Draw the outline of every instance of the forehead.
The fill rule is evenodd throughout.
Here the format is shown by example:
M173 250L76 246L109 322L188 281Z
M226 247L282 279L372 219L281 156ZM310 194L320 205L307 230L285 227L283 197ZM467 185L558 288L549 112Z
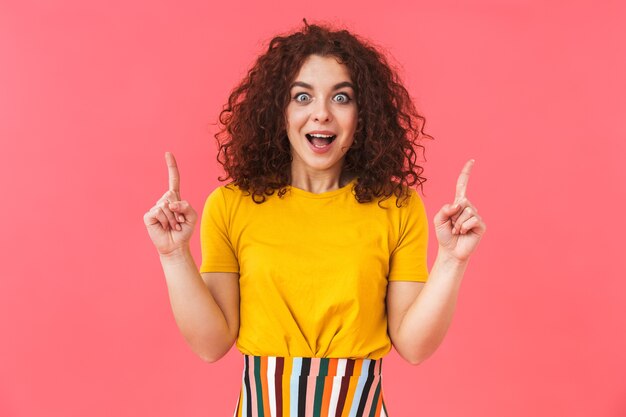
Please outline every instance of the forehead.
M295 77L295 81L301 81L313 85L323 86L327 84L332 85L345 81L352 81L347 66L338 62L337 58L333 56L310 55L303 63Z

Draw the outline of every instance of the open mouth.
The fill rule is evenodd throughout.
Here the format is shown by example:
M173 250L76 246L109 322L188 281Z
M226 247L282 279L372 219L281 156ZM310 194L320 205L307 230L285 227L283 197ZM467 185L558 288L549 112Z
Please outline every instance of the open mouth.
M305 134L306 137L313 146L320 148L327 146L335 140L336 136L337 135L324 135L316 134L310 135L312 134Z

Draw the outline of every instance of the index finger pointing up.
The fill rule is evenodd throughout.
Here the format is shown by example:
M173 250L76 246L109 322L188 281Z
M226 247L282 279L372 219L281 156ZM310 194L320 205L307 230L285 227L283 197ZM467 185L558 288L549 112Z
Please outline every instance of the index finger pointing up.
M456 187L456 191L455 202L457 202L466 196L467 182L468 184L471 169L475 161L472 159L467 161L463 168L461 173L458 178Z
M166 162L168 167L169 183L169 190L176 192L177 195L180 196L179 192L180 190L180 178L178 169L176 161L173 154L169 152L165 153Z

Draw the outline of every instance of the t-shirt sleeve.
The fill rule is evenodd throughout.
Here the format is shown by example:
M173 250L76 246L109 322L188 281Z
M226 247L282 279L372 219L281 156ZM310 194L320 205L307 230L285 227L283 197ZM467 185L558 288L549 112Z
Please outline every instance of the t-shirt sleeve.
M202 214L200 231L202 262L199 272L239 272L239 267L235 251L229 237L228 219L226 202L223 191L219 186L207 197Z
M426 282L429 274L427 263L428 235L429 227L426 210L422 200L415 190L411 190L411 196L408 205L402 208L403 212L400 217L400 233L397 246L391 253L390 264L389 281L409 281Z

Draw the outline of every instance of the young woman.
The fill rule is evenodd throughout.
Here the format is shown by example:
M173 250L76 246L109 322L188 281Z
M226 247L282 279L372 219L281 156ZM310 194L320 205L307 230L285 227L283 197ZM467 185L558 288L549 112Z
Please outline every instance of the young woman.
M473 160L468 161L459 176L454 203L444 205L433 219L440 250L429 274L427 267L428 222L422 200L412 186L425 182L415 158L424 125L407 92L380 52L346 30L335 31L306 23L302 31L274 38L244 79L233 91L220 117L224 129L216 135L220 146L218 158L231 182L215 189L206 199L201 222L202 265L198 271L188 247L198 216L179 193L179 174L173 154L166 153L170 188L143 219L160 256L177 325L194 351L208 362L218 361L236 343L244 358L243 379L234 416L386 416L381 380L382 358L394 347L410 364L419 364L436 350L450 325L463 273L487 226L465 195Z

